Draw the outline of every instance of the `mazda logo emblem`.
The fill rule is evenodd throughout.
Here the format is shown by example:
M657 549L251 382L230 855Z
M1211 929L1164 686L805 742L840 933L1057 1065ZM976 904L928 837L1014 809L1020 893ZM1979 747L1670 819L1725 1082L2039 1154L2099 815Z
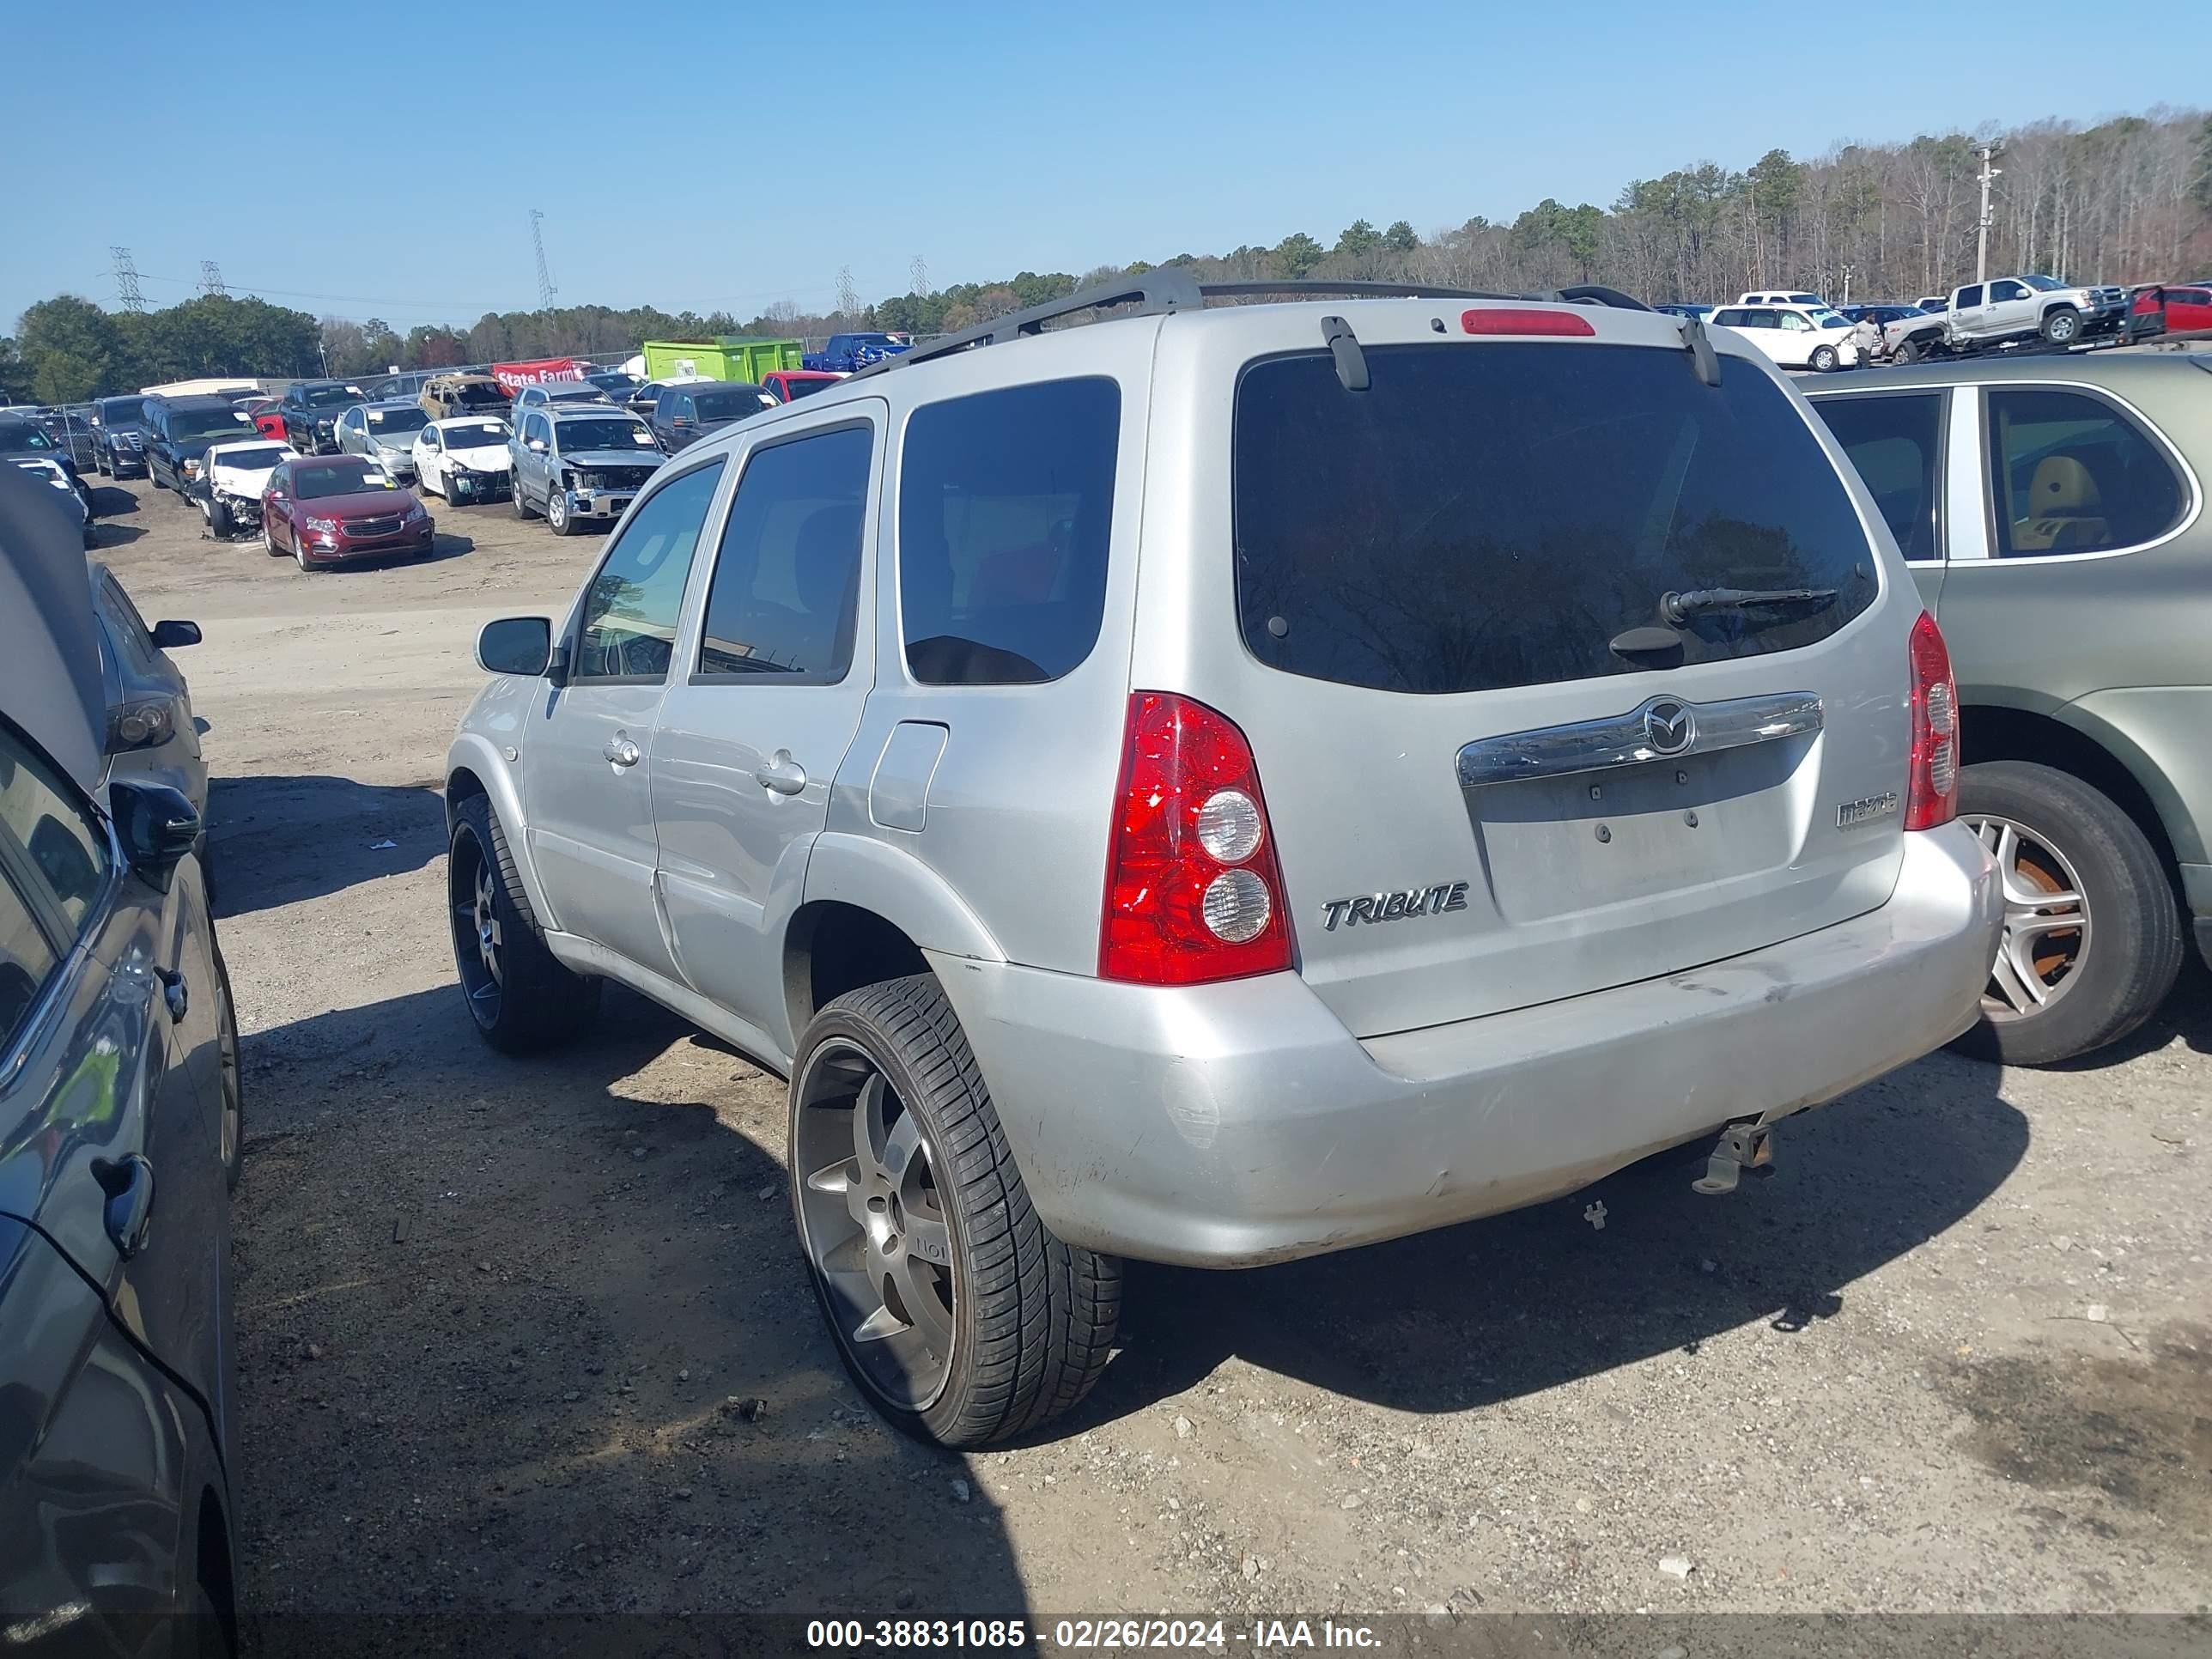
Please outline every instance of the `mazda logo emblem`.
M1644 724L1648 746L1657 756L1675 756L1691 748L1696 738L1696 722L1691 708L1669 698L1651 702L1644 714Z

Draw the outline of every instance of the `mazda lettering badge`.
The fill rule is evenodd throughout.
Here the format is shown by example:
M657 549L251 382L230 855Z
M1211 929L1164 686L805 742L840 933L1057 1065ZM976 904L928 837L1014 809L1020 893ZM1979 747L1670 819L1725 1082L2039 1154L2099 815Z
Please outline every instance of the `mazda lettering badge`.
M1654 755L1663 757L1679 755L1689 749L1696 739L1696 722L1691 708L1672 699L1661 699L1649 705L1644 714L1644 724L1648 746Z

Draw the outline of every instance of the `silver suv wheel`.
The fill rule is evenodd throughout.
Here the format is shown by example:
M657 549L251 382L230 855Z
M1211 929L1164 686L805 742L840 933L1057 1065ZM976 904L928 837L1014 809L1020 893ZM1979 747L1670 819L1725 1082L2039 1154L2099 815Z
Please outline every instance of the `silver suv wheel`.
M867 1053L856 1043L836 1039L816 1047L794 1088L793 1153L799 1182L799 1224L807 1259L817 1273L842 1344L874 1390L896 1409L926 1411L943 1391L955 1346L956 1294L950 1233L936 1183L933 1151L919 1115L905 1108Z
M2038 1013L2062 997L2075 982L2091 950L2092 921L2081 879L2071 858L2046 836L2005 817L1984 816L1965 818L1999 866L2004 902L2004 926L1983 1006L1986 1017L1996 1022Z

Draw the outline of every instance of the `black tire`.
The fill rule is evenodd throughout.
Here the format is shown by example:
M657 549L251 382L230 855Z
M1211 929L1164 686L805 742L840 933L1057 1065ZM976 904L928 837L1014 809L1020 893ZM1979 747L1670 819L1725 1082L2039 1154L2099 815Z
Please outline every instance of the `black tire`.
M1925 354L1925 349L1918 340L1908 338L1899 344L1893 354L1893 361L1899 364L1909 364L1921 360Z
M211 535L219 538L226 538L235 533L236 526L229 507L219 498L211 498L209 507L209 526Z
M575 973L557 960L545 945L498 817L487 796L465 799L456 811L449 843L448 902L459 975L474 1024L487 1043L506 1054L522 1054L554 1048L573 1039L590 1024L600 1000L601 981ZM495 923L495 967L489 967L472 932L464 953L465 913L474 917L478 871L486 875L487 914Z
M2046 313L2042 319L2039 331L2044 339L2053 344L2070 344L2080 338L2082 332L2082 320L2079 313L2069 307L2058 307Z
M575 517L564 495L549 489L545 514L547 524L556 536L568 536L575 533Z
M810 1279L842 1361L864 1392L902 1431L949 1448L978 1447L1021 1435L1076 1405L1103 1372L1118 1322L1122 1271L1117 1260L1060 1242L1048 1231L1030 1202L988 1089L955 1013L934 976L925 974L872 984L835 999L815 1015L799 1041L790 1092L791 1191ZM857 1356L846 1325L853 1309L833 1291L810 1243L807 1203L823 1204L822 1191L809 1182L811 1134L801 1135L801 1113L837 1112L833 1068L851 1064L856 1049L916 1122L949 1240L951 1346L932 1397L917 1406L892 1396Z
M218 995L218 1040L225 1124L222 1149L227 1188L234 1192L242 1176L245 1112L240 1048L234 1001L227 966L218 947L215 952Z
M157 492L167 488L160 481L150 459L147 464L146 476L151 488Z
M1817 372L1825 373L1833 372L1838 366L1838 354L1832 346L1823 344L1815 348L1810 357L1810 367Z
M526 520L532 516L519 474L511 475L510 486L510 502L514 517L519 520Z
M2042 1066L2091 1052L2127 1034L2155 1012L2174 985L2185 947L2181 908L2161 862L2142 830L2112 799L2069 774L2029 762L2000 761L1968 766L1960 772L1960 817L1991 823L1985 845L1996 839L1998 823L2016 825L2024 846L2008 881L2009 914L2012 893L2077 882L2088 927L2079 933L2045 935L2053 964L2074 950L2069 966L2045 981L2049 999L2029 1012L2010 1012L2010 1000L1994 975L1980 1022L1954 1044L1960 1051L2012 1065Z

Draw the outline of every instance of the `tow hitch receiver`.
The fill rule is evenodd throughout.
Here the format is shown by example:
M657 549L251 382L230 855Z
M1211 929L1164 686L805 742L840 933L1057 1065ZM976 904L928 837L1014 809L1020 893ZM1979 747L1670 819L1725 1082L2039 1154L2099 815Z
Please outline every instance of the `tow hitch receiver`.
M1724 1127L1710 1155L1706 1173L1692 1182L1693 1191L1705 1195L1723 1195L1736 1189L1741 1173L1747 1170L1763 1176L1771 1174L1773 1148L1771 1127L1755 1123L1732 1123Z

